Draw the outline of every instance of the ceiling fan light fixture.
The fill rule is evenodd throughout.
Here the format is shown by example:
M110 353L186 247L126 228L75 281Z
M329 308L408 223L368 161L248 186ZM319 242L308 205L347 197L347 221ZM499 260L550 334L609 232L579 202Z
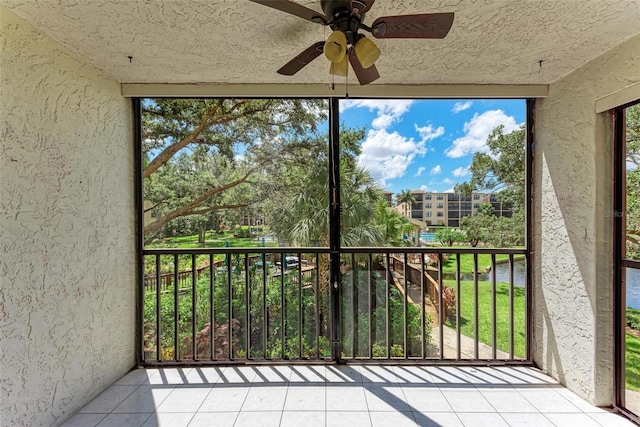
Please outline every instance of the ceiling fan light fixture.
M378 59L381 53L379 49L372 41L365 37L360 37L357 41L354 46L355 53L357 57L363 68L368 68L372 66Z
M333 75L341 76L343 77L347 77L348 71L348 62L346 54L341 62L331 62L330 67L329 73Z
M325 57L333 63L338 63L344 60L346 56L347 44L347 40L345 32L341 30L335 30L327 39L324 46L324 51Z

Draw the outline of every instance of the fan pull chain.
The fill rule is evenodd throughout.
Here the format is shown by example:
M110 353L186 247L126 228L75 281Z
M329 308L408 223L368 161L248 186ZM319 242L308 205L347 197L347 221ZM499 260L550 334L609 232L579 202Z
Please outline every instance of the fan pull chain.
M345 77L346 81L345 86L345 98L348 99L349 97L349 74L347 71L347 76Z

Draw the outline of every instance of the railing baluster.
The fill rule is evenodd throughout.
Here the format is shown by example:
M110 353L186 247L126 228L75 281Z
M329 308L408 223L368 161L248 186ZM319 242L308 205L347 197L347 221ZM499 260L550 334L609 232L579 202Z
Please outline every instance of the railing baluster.
M245 357L247 360L250 359L250 338L251 340L250 331L250 319L251 287L251 283L249 271L249 260L248 253L245 253L244 261L245 283L245 323Z
M460 301L461 295L461 254L457 252L456 257L456 345L457 359L460 360L461 358L461 327L460 322L461 318L460 315L461 305Z
M444 359L444 341L443 300L443 291L444 287L443 272L443 255L440 251L438 254L438 312L439 320L438 318L439 332L439 359L442 360Z
M373 354L373 326L372 322L373 320L372 316L373 308L373 254L369 252L368 257L368 292L369 298L368 323L369 327L368 334L368 358L372 360Z
M315 279L315 288L314 303L315 307L314 314L315 318L316 334L316 350L317 358L320 359L320 334L321 328L319 315L320 309L319 305L321 300L319 295L320 289L320 255L318 252L315 257Z
M492 275L491 273L492 296L492 358L495 359L497 358L497 305L496 282L496 255L491 253L491 267Z
M280 285L281 297L281 328L281 359L285 359L285 340L286 336L285 331L285 313L286 315L285 306L285 275L284 273L286 261L286 253L281 253L281 264L280 268L281 272L281 281Z
M156 255L155 259L156 269L156 336L156 359L158 362L162 362L161 322L161 288L160 284L161 276L161 255Z
M526 254L523 259L525 266L525 274L523 275L524 283L524 321L525 343L525 353L524 357L528 359L530 356L530 343L529 330L530 326L529 305L531 301L529 301L529 284L528 279L529 275L527 273L529 266L529 258Z
M268 350L267 340L269 327L268 329L269 322L267 306L267 269L266 252L262 258L262 270L263 274L262 281L262 288L263 322L262 328L263 348L263 356L265 359L268 358L267 350Z
M351 282L352 298L352 323L351 321L352 329L352 358L356 358L357 326L357 307L356 284L355 255L353 252L351 255L351 266L352 278Z
M299 349L298 354L298 358L302 360L303 326L303 318L302 291L302 253L297 253L298 261L298 345Z
M215 267L214 254L210 252L209 257L209 266L210 270L209 285L209 315L210 325L209 329L210 351L210 359L213 360L214 358L214 331L215 327L214 306L214 291Z
M513 254L509 254L509 319L509 355L510 359L514 359L514 261Z
M227 264L226 268L227 272L227 296L228 300L227 319L227 323L228 327L227 331L228 337L228 356L229 360L233 359L233 326L232 320L233 312L233 298L232 275L232 263L231 254L226 254L225 257Z
M409 292L407 276L408 259L408 255L405 251L403 259L403 283L404 293L403 302L403 349L404 359L408 358L409 351L408 332L408 290Z
M474 358L479 360L479 313L478 306L479 302L478 289L478 256L477 252L474 252L473 257L473 268L474 300Z
M174 254L174 360L178 361L180 356L178 342L179 344L179 339L178 335L179 331L178 325L179 321L179 299L178 295L179 291L179 274L178 270L179 266L179 259L178 254Z
M390 328L390 287L393 282L393 276L391 270L390 258L390 254L388 251L386 254L386 274L385 299L385 324L386 338L387 359L391 358L390 343L390 337L391 333Z
M421 332L421 358L424 359L426 358L425 328L426 315L425 310L425 273L424 253L420 253L420 300Z
M192 326L191 331L192 335L191 339L192 343L192 360L198 360L196 349L197 349L196 342L196 333L197 327L196 320L196 283L197 279L196 264L196 255L192 253L191 262L191 286L191 302L192 306L191 308Z

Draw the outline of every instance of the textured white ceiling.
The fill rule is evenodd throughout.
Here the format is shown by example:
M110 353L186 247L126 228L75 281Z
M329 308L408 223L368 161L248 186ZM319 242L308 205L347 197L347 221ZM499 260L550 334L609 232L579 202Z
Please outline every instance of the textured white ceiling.
M293 77L277 75L276 70L306 47L325 38L330 29L245 0L0 0L0 3L118 81L125 83L329 83L328 62L322 56ZM381 77L375 84L532 84L552 82L634 35L640 33L640 0L383 0L377 0L364 22L369 24L379 16L435 12L455 12L454 25L445 40L374 40L383 52L377 64ZM320 11L320 0L297 0L301 4Z

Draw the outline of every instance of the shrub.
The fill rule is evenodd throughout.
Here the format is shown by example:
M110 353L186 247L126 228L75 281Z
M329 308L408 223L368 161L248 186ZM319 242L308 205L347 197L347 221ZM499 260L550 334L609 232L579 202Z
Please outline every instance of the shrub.
M425 255L426 263L427 266L437 267L438 265L438 254L434 253L429 253ZM447 262L449 257L449 254L443 253L442 256L442 262L444 266Z
M444 315L443 320L452 319L456 314L456 292L455 288L445 286L443 289L442 301L444 310Z
M626 310L626 320L627 326L631 327L632 329L639 330L640 332L640 310L634 309L628 307Z

